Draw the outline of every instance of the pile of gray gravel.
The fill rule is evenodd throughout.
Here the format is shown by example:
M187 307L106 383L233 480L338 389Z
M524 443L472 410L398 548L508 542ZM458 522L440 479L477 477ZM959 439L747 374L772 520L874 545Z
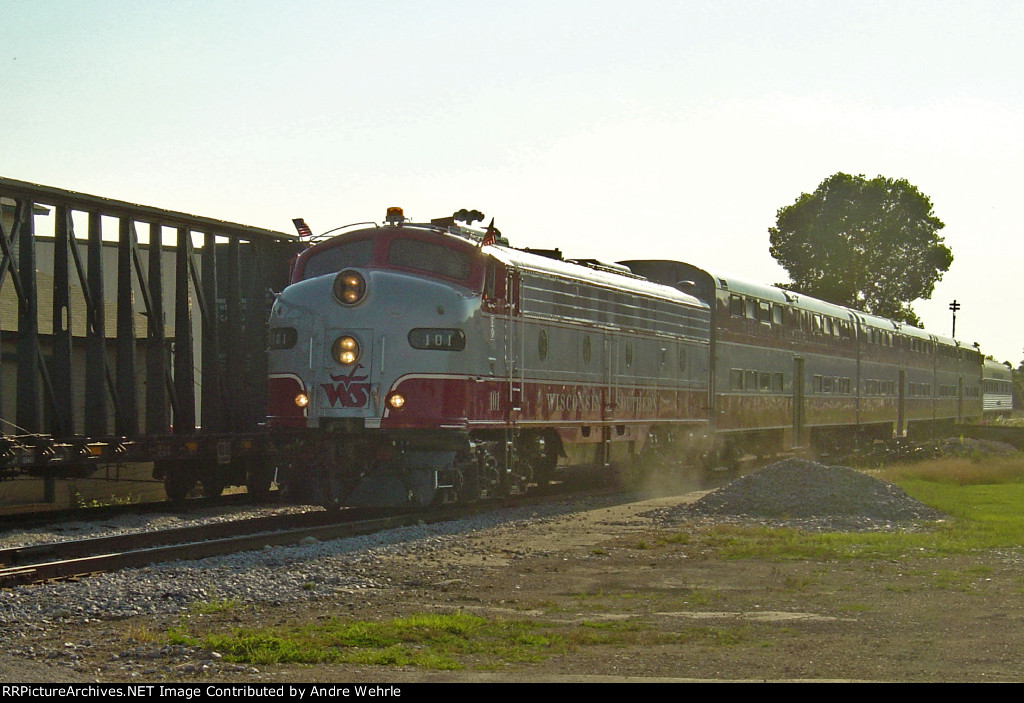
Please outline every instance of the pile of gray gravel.
M893 529L912 522L940 520L946 517L943 513L925 505L907 495L900 487L846 467L829 466L801 459L787 459L740 478L704 496L694 503L675 509L671 518L688 519L695 515L719 518L735 517L759 520L767 524L790 526L816 530L870 530Z

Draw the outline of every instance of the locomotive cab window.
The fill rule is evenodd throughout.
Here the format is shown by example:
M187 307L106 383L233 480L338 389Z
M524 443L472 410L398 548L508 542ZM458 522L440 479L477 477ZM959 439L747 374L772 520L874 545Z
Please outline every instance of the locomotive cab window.
M411 239L395 239L390 244L387 255L387 263L392 266L430 273L457 280L466 280L470 275L472 268L469 255L464 252L434 243Z
M492 259L489 259L485 270L484 282L482 294L484 307L488 312L499 313L504 311L506 300L506 280L507 272L504 266Z
M338 272L348 267L364 267L371 263L374 241L370 239L365 239L345 243L323 250L310 257L305 263L302 278L307 279Z

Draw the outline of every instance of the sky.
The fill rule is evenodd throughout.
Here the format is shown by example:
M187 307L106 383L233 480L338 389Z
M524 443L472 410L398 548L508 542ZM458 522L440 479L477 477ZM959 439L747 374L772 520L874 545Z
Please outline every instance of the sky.
M464 208L482 210L515 246L558 247L570 258L682 260L752 281L770 283L788 280L767 249L777 212L836 172L906 179L930 198L955 260L930 299L913 304L926 329L951 334L950 301L958 300L957 338L1015 366L1024 358L1024 317L1017 309L1024 243L1013 209L1024 191L1024 1L724 0L358 1L338 0L0 0L0 176L287 232L294 217L304 217L316 234L352 222L383 219L387 206L398 205L419 222Z

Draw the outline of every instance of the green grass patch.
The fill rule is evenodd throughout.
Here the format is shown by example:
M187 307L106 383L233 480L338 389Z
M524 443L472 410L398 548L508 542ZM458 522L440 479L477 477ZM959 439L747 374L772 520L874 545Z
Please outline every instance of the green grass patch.
M468 668L493 669L519 663L535 663L560 654L590 646L625 646L694 643L706 646L737 646L751 643L750 628L745 625L733 627L688 627L672 631L661 631L640 620L588 621L578 624L546 623L498 618L490 619L464 614L420 614L378 622L334 620L294 627L236 628L221 632L191 633L187 623L167 631L168 642L219 652L225 660L253 664L350 664L384 666L406 666L438 670L450 670Z
M229 611L240 607L240 602L234 599L225 599L192 603L191 608L192 612L199 614L211 614Z
M1024 483L1024 454L1012 454L1004 456L949 457L925 461L892 465L879 472L884 479L901 485L905 481L920 481L930 483L964 485L994 485L1012 483Z
M412 666L433 669L460 669L469 661L485 668L505 663L537 661L565 650L568 645L563 636L534 623L501 619L490 620L466 614L422 614L380 622L335 620L295 628L238 628L225 633L213 632L199 636L190 634L180 628L169 632L169 641L220 652L226 660L256 664L283 663L345 663L369 665Z

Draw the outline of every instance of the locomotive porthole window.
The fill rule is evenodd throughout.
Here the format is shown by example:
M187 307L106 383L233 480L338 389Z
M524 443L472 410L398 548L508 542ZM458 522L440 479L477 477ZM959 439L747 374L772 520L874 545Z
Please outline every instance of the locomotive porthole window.
M538 337L538 355L540 360L544 360L546 359L548 344L546 330L540 329Z
M582 347L583 360L585 364L589 364L591 360L591 342L589 336L584 336L583 341L583 349Z

